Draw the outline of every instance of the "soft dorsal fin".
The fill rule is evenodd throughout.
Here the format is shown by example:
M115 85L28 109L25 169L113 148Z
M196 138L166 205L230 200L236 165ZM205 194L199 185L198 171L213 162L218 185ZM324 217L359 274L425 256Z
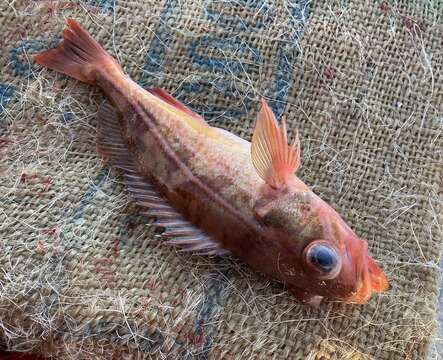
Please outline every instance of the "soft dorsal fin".
M166 91L162 89L158 88L153 88L148 90L151 94L159 98L170 105L199 121L205 123L205 122L204 118L193 111L191 110L186 106L171 95Z
M281 126L279 127L272 111L264 99L262 104L257 120L252 139L251 150L251 155L253 164L258 174L266 183L275 188L282 188L286 186L289 179L299 167L300 163L300 144L298 134L296 135L292 144L288 146L285 121L283 117Z

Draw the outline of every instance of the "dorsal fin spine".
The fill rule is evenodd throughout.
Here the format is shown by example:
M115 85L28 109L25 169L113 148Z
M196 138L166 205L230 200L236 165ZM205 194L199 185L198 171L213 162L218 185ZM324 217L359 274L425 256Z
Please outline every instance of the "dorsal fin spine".
M262 100L262 105L258 115L257 121L252 140L251 149L251 155L254 166L259 176L272 187L277 188L281 188L286 186L290 178L298 168L300 163L300 149L298 136L295 137L293 145L288 145L286 122L282 117L282 122L279 128L273 112L264 100Z

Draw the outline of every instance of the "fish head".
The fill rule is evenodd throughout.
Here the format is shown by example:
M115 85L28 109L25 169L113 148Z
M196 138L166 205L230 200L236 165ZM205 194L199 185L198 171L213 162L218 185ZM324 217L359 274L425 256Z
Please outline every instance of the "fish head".
M356 236L352 236L344 239L344 247L328 238L311 241L305 247L302 254L303 271L306 279L311 279L311 283L306 284L312 293L312 294L322 296L331 300L338 300L347 303L351 303L364 304L369 300L372 294L382 292L388 290L388 281L383 272L368 252L368 247L366 241Z
M311 191L295 192L290 191L270 198L256 207L256 214L260 221L267 229L270 237L278 249L277 277L283 281L291 288L302 289L305 297L314 298L322 297L332 300L337 300L348 303L366 303L372 294L387 290L388 284L386 276L369 254L367 242L357 236L338 214L338 213Z
M370 297L372 293L387 290L388 283L384 274L368 253L367 243L356 235L340 216L330 206L311 191L295 174L301 164L301 145L297 132L289 146L285 118L279 126L273 111L263 99L258 115L251 143L251 160L257 174L264 182L257 193L257 200L254 208L256 217L263 227L263 241L261 241L261 252L251 251L254 263L265 272L285 282L295 294L301 294L303 298L317 298L321 297L355 303L365 303Z

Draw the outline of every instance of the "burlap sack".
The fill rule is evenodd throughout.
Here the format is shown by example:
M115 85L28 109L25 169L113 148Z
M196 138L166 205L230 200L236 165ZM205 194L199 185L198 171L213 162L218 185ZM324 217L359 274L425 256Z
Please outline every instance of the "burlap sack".
M90 0L81 2L16 0L1 3L2 42L0 92L2 116L0 137L1 157L0 331L2 348L50 354L59 359L163 358L168 359L424 359L435 327L441 233L438 196L442 143L442 5L438 2L413 1L395 5L387 2L275 1L156 1ZM277 115L286 114L291 134L298 127L302 138L303 154L300 176L343 215L368 244L390 279L391 289L362 306L328 303L315 310L298 304L284 288L266 279L234 259L205 258L177 252L160 241L148 220L139 215L123 189L120 176L102 164L95 152L95 111L103 98L100 91L30 64L29 55L57 44L66 17L76 17L121 63L128 73L147 87L161 85L213 123L249 139L261 95L268 98Z

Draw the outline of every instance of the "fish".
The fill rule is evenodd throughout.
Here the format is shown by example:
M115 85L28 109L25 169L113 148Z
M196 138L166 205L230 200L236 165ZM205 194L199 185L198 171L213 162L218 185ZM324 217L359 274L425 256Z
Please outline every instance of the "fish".
M100 87L108 99L97 110L97 152L108 164L121 171L126 189L139 206L142 213L155 219L154 224L162 228L165 243L178 249L202 256L234 256L256 271L281 283L302 303L316 306L325 300L365 305L373 294L387 291L389 287L387 277L369 253L367 242L358 236L335 210L317 195L296 175L301 163L301 147L298 131L289 145L285 119L278 122L272 110L265 100L261 101L251 141L245 140L223 129L211 126L199 115L162 88L145 89L126 75L118 62L74 19L67 19L62 41L54 48L34 55L34 61L44 67L69 76L81 82Z

